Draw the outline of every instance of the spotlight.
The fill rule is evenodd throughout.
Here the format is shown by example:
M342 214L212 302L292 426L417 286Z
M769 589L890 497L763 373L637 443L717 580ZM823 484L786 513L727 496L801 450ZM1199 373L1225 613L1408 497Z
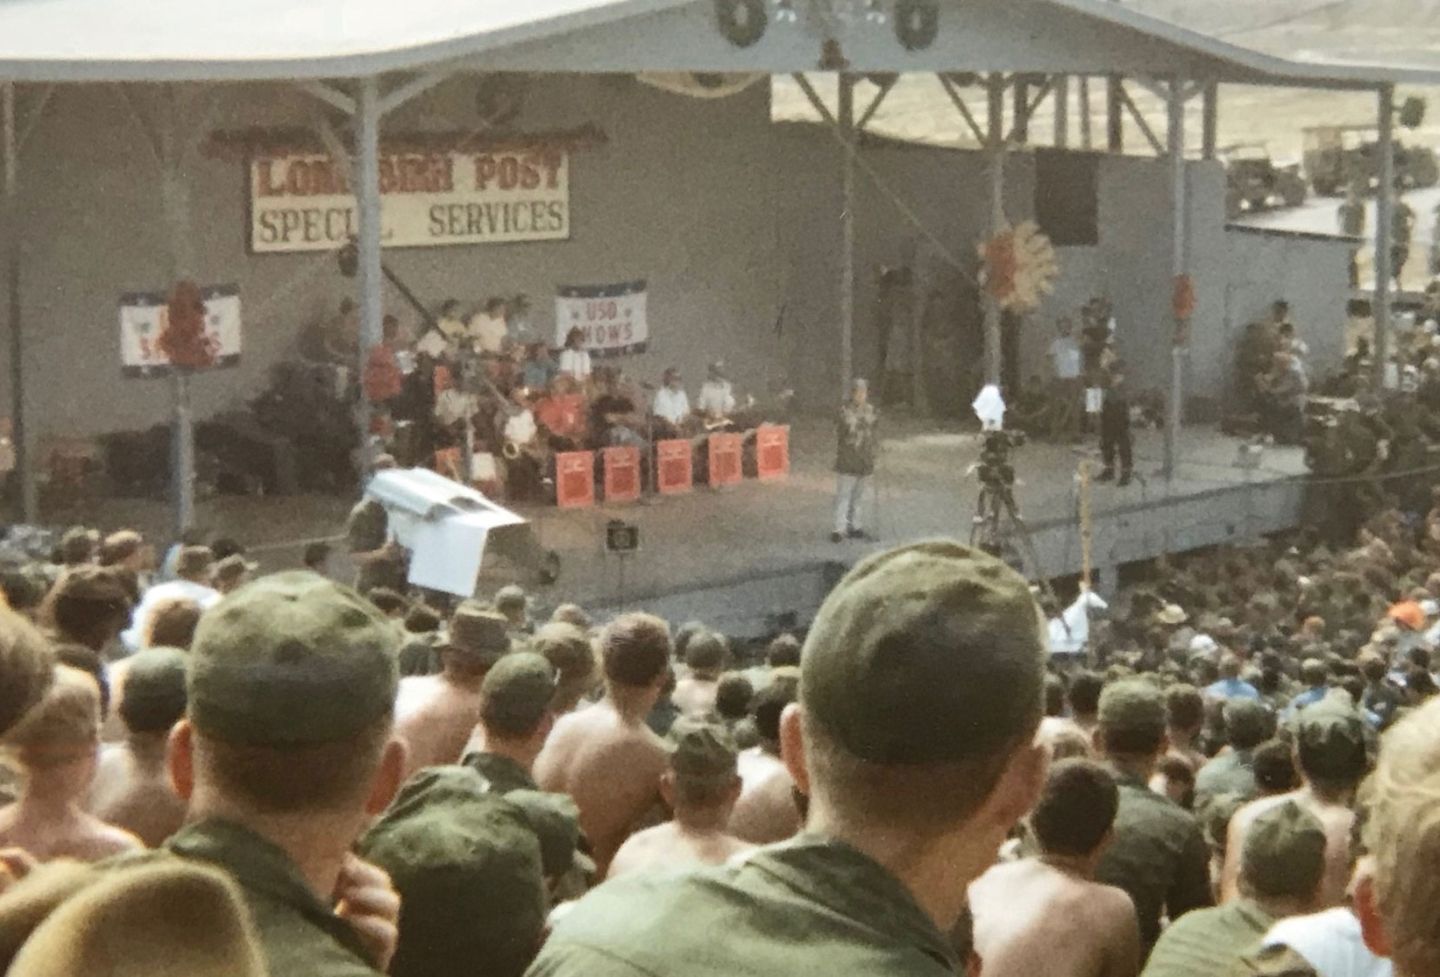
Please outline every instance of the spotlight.
M888 19L883 9L881 0L866 0L866 6L865 19L867 23L878 26L886 24Z
M793 6L793 0L775 0L775 21L778 23L795 23L798 19L798 15Z

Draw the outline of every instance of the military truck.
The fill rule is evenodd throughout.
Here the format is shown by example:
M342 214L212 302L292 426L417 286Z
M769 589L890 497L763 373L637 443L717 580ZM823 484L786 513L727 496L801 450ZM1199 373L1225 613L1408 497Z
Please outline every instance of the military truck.
M1274 162L1264 142L1237 144L1221 148L1218 154L1225 163L1227 184L1226 207L1227 218L1234 219L1245 213L1253 213L1277 207L1295 207L1303 203L1307 195L1307 186L1298 164L1281 165Z
M1380 155L1376 124L1355 125L1306 127L1303 131L1303 163L1304 171L1316 193L1323 196L1341 195L1353 184L1361 193L1375 193L1379 183ZM1434 150L1426 146L1401 144L1397 141L1394 148L1396 181L1401 188L1408 190L1435 186L1440 180L1440 165Z

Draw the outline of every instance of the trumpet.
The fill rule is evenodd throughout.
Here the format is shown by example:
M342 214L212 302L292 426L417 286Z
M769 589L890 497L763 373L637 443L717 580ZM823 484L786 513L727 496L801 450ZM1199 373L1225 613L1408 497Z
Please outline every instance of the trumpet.
M502 447L502 455L505 460L510 461L516 460L523 454L523 448L520 443L513 440L506 440Z

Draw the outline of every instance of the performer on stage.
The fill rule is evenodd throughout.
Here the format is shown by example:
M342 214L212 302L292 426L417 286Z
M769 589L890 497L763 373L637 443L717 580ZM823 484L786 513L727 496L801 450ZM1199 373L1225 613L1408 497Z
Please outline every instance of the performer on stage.
M726 374L723 361L716 361L707 368L707 380L702 386L695 408L708 424L728 418L735 409L736 403L732 386Z
M661 388L653 395L652 408L657 436L664 438L685 436L685 428L692 418L692 412L687 393L684 388L682 374L678 368L670 367L665 370Z
M483 311L478 311L470 318L467 329L468 337L474 341L480 354L499 355L506 349L509 339L507 302L502 298L493 296L486 303Z
M630 393L618 368L610 366L597 369L594 375L597 387L595 397L591 405L591 432L598 448L614 446L633 446L645 451L649 446L638 428L644 426L637 417L636 398Z
M1130 418L1130 405L1125 380L1125 364L1117 357L1111 357L1103 368L1104 388L1100 422L1101 445L1104 467L1096 481L1104 482L1115 480L1117 453L1120 466L1120 477L1117 484L1122 487L1129 485L1132 479L1133 463L1133 441Z
M559 373L569 376L583 385L590 379L592 368L590 355L584 348L584 332L576 326L567 333L565 346L559 358Z
M878 419L877 411L868 401L868 382L857 377L852 382L850 399L841 407L837 421L837 492L834 511L834 527L831 537L832 542L838 543L845 539L873 539L861 527L861 501L875 467L877 440L876 430Z

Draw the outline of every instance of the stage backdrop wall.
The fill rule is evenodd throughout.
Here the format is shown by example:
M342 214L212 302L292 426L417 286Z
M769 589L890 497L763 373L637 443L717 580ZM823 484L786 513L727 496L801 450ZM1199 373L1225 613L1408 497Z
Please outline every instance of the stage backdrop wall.
M702 100L662 92L621 76L551 76L529 79L516 129L535 132L595 124L608 135L608 145L574 154L570 161L571 237L562 241L387 250L384 260L430 302L452 295L468 303L494 293L531 295L534 331L549 335L557 285L649 281L650 351L624 361L625 369L650 378L674 362L698 385L706 361L723 356L746 391L786 380L773 333L782 275L774 262L776 226L768 86L759 85L730 99ZM167 420L171 393L164 381L123 380L120 373L117 306L120 293L168 287L171 269L157 168L117 87L58 86L24 151L21 166L27 368L34 426L39 437L139 428ZM196 411L201 418L242 402L263 389L270 366L291 353L301 326L327 315L354 289L329 254L250 255L246 249L246 169L242 162L207 159L196 153L186 171L193 220L181 267L200 282L235 282L240 286L245 320L244 352L239 367L202 378L193 385ZM210 128L311 124L320 103L285 86L233 86L220 89ZM475 77L445 83L385 119L389 130L478 128ZM0 346L0 414L8 413L7 343ZM137 106L148 114L159 104L157 91L134 88ZM387 285L387 307L409 323L415 318ZM186 124L200 128L204 103L197 102Z

